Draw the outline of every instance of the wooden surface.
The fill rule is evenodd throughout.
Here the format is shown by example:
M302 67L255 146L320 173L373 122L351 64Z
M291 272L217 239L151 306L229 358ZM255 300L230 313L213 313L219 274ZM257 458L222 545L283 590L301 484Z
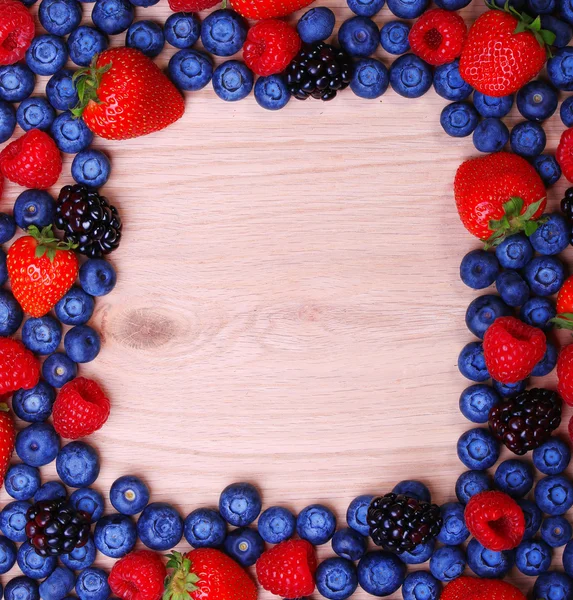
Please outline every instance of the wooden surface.
M233 105L219 100L210 87L199 93L187 94L187 114L174 126L150 137L121 143L95 142L110 153L114 170L104 193L119 207L125 223L123 243L112 259L119 275L116 291L98 301L94 322L103 337L103 350L95 363L81 367L81 374L98 379L110 394L113 414L103 430L90 438L102 456L102 472L94 487L106 493L113 480L122 474L139 474L150 484L153 500L174 502L184 516L199 506L215 506L222 487L239 479L258 484L266 505L282 504L296 510L318 501L333 507L342 523L347 505L359 493L385 493L403 478L419 478L429 485L436 502L454 500L454 481L464 469L455 453L458 436L471 426L458 411L458 396L468 383L457 371L457 356L463 345L473 339L463 323L466 306L477 294L464 287L457 276L462 255L479 244L461 227L452 198L452 178L461 161L476 154L470 139L449 139L439 125L439 113L447 103L432 91L417 101L400 98L391 89L378 101L361 100L348 90L331 103L293 101L277 114L260 109L252 97ZM157 7L137 10L137 17L164 21L169 11L163 1ZM554 151L562 125L556 116L546 125L550 149ZM2 207L9 209L20 190L9 184ZM345 4L321 0L335 9L340 20L351 15ZM565 185L548 192L555 208ZM70 181L68 156L59 186ZM169 47L158 60L164 66L174 50ZM386 7L376 20L379 24L391 18ZM388 66L392 59L379 48L379 55ZM482 8L465 10L468 20ZM52 466L44 469L46 479L54 473ZM329 546L320 550L323 556L332 554Z

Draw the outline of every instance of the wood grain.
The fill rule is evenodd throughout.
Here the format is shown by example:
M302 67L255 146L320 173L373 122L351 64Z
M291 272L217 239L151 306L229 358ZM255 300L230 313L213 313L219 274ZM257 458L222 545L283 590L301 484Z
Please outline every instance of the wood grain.
M386 492L403 478L418 478L429 484L436 502L454 500L454 481L464 469L454 452L458 436L470 426L458 410L458 395L468 383L456 370L458 352L472 337L464 326L465 309L476 294L462 285L457 274L462 255L479 244L462 228L453 205L452 180L460 161L476 154L470 139L449 139L440 128L439 113L447 103L432 91L419 100L404 100L390 89L379 101L362 101L348 91L329 104L293 101L278 114L262 110L252 96L237 104L222 103L210 88L187 97L187 114L174 126L150 137L121 143L95 142L112 156L113 175L104 192L120 209L125 223L125 239L111 260L120 274L115 292L98 301L94 322L103 337L103 351L94 363L81 367L81 374L98 379L110 393L113 409L108 425L91 439L102 456L102 473L95 487L105 493L115 478L128 473L144 476L155 500L174 502L184 516L196 507L217 505L219 491L231 481L248 480L259 485L266 506L277 503L299 510L309 503L322 502L335 509L341 523L348 503L358 494ZM164 21L169 11L163 0L159 6L137 11L137 17ZM548 148L554 151L562 126L557 116L547 123ZM340 21L351 13L341 1L322 0L336 11ZM20 189L8 185L2 207L9 210ZM556 207L565 184L549 191L551 206ZM60 184L71 182L68 156ZM175 50L168 48L158 61L164 66ZM380 24L392 18L386 7L376 20ZM469 20L483 9L474 6L464 12ZM388 66L392 60L380 48L378 55ZM43 469L46 480L55 474L52 466ZM370 597L359 590L356 599Z

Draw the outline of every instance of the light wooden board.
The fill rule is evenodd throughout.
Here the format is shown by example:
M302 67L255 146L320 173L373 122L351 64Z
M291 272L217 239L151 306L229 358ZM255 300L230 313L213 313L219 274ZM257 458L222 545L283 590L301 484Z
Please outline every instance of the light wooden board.
M476 154L470 139L449 139L439 125L439 112L448 103L431 91L419 100L403 99L390 90L376 102L356 98L349 90L330 103L292 101L279 113L264 112L251 97L237 104L223 103L210 88L187 97L187 113L176 125L150 137L121 143L95 142L112 157L113 173L104 193L119 207L125 223L124 240L112 260L120 276L114 293L98 301L94 322L103 337L103 350L95 362L81 368L81 374L101 381L112 401L112 415L104 429L91 438L102 458L102 473L95 487L106 494L113 480L122 474L141 474L152 488L152 500L173 502L184 516L197 506L216 506L219 493L230 481L247 480L259 485L266 505L282 504L296 510L319 501L333 507L342 523L348 503L361 493L385 493L403 478L419 478L428 484L437 502L454 500L454 481L464 469L454 451L458 436L471 426L458 411L458 397L468 383L457 371L457 356L463 345L473 339L463 324L466 307L476 294L462 285L457 274L462 255L479 245L461 226L452 199L452 181L458 164ZM137 10L137 17L164 21L169 12L163 0L157 7ZM562 126L557 116L546 125L550 151L555 149ZM339 21L351 13L340 1L321 0L336 10ZM9 184L1 208L10 209L19 189ZM565 184L550 191L551 206L556 207ZM469 19L483 9L475 5L464 12ZM158 59L163 66L174 51L170 47ZM70 183L68 156L61 183ZM386 8L376 20L380 24L391 18ZM392 60L380 49L378 54L388 66ZM52 466L43 470L47 479L55 473Z

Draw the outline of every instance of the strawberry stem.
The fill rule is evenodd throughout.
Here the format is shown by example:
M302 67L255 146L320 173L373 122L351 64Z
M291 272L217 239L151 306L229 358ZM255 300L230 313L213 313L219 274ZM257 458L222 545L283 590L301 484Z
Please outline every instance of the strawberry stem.
M60 240L54 236L51 224L39 230L37 226L32 225L27 230L28 235L34 239L37 243L35 254L36 258L40 258L46 254L52 263L53 262L58 251L67 251L75 249L78 245L74 243Z
M165 588L163 600L189 600L190 594L199 589L195 584L199 581L199 577L191 571L191 561L184 555L175 551L166 557L168 558L167 568L172 569L172 573L168 575L165 581Z
M558 329L562 329L573 330L573 313L563 313L556 315L558 316L550 320L550 323L553 323Z
M503 204L504 216L498 220L491 220L488 227L494 232L485 242L485 249L489 249L497 246L505 239L509 236L523 231L529 238L545 221L545 219L534 220L533 218L539 209L545 199L544 198L536 202L529 205L523 214L522 213L524 202L522 198L516 197L512 197L508 202Z
M86 67L75 72L72 79L75 84L79 99L78 103L71 111L74 117L80 118L88 104L92 101L99 103L100 101L97 94L101 81L103 75L113 67L111 63L99 68L97 66L98 55L96 54L93 58L89 67Z

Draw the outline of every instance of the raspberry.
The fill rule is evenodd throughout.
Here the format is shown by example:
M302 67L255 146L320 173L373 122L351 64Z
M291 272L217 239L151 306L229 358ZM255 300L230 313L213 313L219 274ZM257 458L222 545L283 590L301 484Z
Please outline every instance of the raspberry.
M213 7L221 1L219 0L169 0L169 4L170 8L173 12L197 12L208 9Z
M35 30L33 18L25 6L17 0L0 0L0 65L11 65L23 59L28 48L34 36Z
M438 8L425 12L414 24L409 35L409 41L413 53L433 66L441 65L451 62L461 54L463 45L467 34L467 28L463 20L457 13Z
M563 348L560 352L557 364L558 391L562 398L568 405L573 406L573 344L569 344Z
M477 579L472 577L462 576L447 584L442 593L441 600L526 600L524 595L516 588L512 585L503 581L483 579Z
M569 182L573 182L573 128L568 128L562 134L556 152L556 157L563 174Z
M124 600L160 600L163 594L164 584L167 572L160 555L152 551L143 550L133 552L122 558L115 563L110 573L108 581L111 590L115 595Z
M273 19L258 22L249 31L243 49L243 57L248 67L259 76L267 76L282 72L297 55L301 47L301 41L297 32L285 22Z
M37 129L32 129L19 138L8 145L0 154L0 168L4 176L11 181L27 188L46 189L55 184L61 174L62 166L62 161L60 153L55 143L48 134Z
M101 428L108 419L110 411L110 401L95 381L80 377L69 382L62 387L53 406L53 422L56 432L64 438L73 440L88 436Z
M10 338L0 337L0 394L3 395L21 389L30 389L38 383L40 375L40 365L33 353L26 349L24 345L19 341Z
M522 539L525 531L525 519L522 510L514 499L502 492L496 491L484 491L473 496L467 504L464 515L467 527L472 535L486 548L496 552L513 549L518 546Z
M546 353L546 337L542 330L528 325L514 317L501 317L496 320L485 333L483 347L486 365L489 373L492 378L504 384L516 383L528 377L533 369Z

